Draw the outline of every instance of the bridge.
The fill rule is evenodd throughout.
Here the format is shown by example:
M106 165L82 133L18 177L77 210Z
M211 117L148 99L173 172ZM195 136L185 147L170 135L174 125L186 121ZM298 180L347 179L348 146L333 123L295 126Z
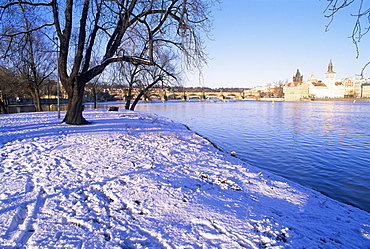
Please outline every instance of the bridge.
M247 90L231 91L225 91L221 89L214 90L212 89L208 89L204 90L200 89L189 89L185 88L181 91L177 89L174 90L162 88L153 88L143 96L143 100L147 101L150 100L160 100L163 102L169 100L180 100L184 101L188 100L211 101L238 101L243 100L247 98L255 98L256 96L251 93L252 92ZM132 94L134 98L139 94L140 90L135 88ZM125 99L127 97L127 93L124 92L122 97Z

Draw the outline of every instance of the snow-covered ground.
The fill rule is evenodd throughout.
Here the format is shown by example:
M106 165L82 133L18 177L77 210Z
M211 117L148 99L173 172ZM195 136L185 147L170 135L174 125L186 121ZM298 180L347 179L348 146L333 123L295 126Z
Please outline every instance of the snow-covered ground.
M85 111L84 116L93 124L82 126L72 126L60 123L53 112L0 115L0 248L249 248L370 248L370 214L356 208L340 203L314 191L260 169L252 167L236 158L218 151L211 143L181 125L153 115L128 111L110 112L101 111Z

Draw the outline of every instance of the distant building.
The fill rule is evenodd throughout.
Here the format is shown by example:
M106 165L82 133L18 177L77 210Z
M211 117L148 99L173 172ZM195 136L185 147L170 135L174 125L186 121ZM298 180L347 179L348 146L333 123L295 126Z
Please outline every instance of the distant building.
M365 98L370 98L370 83L365 83L361 84L362 92L362 96L360 97Z
M293 76L293 82L287 83L284 87L285 100L290 101L297 101L309 99L314 98L343 98L364 97L368 93L362 94L364 88L364 81L357 81L350 78L345 78L340 80L336 79L336 73L333 69L333 64L331 60L330 60L327 71L324 75L324 80L318 80L313 73L310 76L307 81L302 81L303 78L301 74L298 69L295 76ZM365 87L367 90L367 85Z
M298 101L306 99L310 98L309 97L309 84L306 82L302 82L303 77L299 71L299 69L297 69L296 75L293 76L293 82L288 83L284 85L283 90L286 102L287 101Z
M300 70L298 68L295 76L293 76L293 82L302 82L303 80L303 75L300 75L302 74L298 71Z

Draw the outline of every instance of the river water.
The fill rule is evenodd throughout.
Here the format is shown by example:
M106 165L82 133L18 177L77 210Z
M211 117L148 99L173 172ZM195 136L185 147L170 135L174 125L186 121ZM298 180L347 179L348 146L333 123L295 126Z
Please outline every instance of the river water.
M185 124L191 129L210 140L223 150L229 153L234 150L237 156L252 165L269 171L298 183L307 187L315 189L336 200L353 205L370 212L370 102L332 102L328 101L318 102L279 102L251 101L229 102L169 102L162 103L141 103L137 106L137 110L148 112L167 117L177 122Z
M335 199L361 208L370 212L370 102L364 102L280 102L244 101L242 102L218 102L214 103L202 102L171 102L151 104L140 103L137 108L139 110L154 113L184 124L194 131L214 142L218 147L227 152L235 151L238 157L257 167L262 168L308 187L313 188Z

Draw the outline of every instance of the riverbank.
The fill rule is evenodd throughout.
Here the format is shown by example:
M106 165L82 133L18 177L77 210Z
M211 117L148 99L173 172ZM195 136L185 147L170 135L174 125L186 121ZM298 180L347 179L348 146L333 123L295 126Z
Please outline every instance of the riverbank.
M85 111L84 115L93 124L84 126L71 126L60 123L54 112L0 115L0 194L0 246L5 247L32 247L113 248L125 247L134 248L292 248L370 248L370 214L366 212L331 199L319 193L249 165L231 156L221 153L207 141L181 125L153 115L126 111L112 112L100 111Z

